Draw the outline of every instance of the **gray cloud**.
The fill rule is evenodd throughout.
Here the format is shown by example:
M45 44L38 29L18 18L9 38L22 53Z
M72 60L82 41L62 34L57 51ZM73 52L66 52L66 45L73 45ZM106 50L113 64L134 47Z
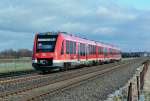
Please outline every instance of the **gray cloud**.
M4 0L6 1L1 1L0 6L0 36L1 34L0 41L0 47L7 48L11 47L18 48L28 48L32 49L33 36L35 32L56 31L65 31L77 34L77 35L89 38L107 42L111 42L116 44L121 47L124 51L140 49L146 50L150 50L148 44L150 43L149 38L150 37L149 33L150 29L149 28L150 24L149 19L150 21L150 11L142 10L126 7L122 7L119 5L114 3L109 0L95 1L96 2L84 0L58 0L60 1L52 0L37 0L39 1L29 0L24 1L16 0L11 1L9 0ZM84 34L78 34L82 32ZM5 41L8 40L8 42Z

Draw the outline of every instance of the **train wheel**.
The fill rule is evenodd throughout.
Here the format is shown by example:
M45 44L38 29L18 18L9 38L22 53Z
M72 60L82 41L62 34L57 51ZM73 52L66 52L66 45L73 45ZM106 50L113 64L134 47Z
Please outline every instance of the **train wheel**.
M43 71L40 73L45 74L47 73L46 70L41 70Z
M63 67L64 71L65 71L69 69L69 65L70 66L72 65L69 63L64 63L64 69Z
M68 64L66 62L64 65L64 71L68 70Z
M64 71L64 67L62 67L58 70L60 71Z

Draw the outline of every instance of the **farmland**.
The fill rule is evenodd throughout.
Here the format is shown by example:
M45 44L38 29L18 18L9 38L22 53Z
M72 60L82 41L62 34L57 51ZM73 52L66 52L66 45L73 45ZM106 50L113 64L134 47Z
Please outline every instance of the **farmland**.
M33 69L32 66L31 62L31 58L21 58L19 59L0 59L0 73L5 73L9 72L22 71L32 70Z

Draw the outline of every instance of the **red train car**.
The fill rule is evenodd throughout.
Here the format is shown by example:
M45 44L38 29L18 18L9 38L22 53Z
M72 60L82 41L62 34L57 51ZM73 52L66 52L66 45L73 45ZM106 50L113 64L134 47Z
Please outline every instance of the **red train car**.
M102 43L95 41L93 41L86 39L74 36L65 32L47 32L43 33L38 33L35 35L33 51L32 64L35 69L41 71L45 72L50 70L53 69L58 69L65 70L71 67L73 67L81 65L86 65L99 64L104 62L108 62L117 61L121 60L121 54L120 49L111 45Z

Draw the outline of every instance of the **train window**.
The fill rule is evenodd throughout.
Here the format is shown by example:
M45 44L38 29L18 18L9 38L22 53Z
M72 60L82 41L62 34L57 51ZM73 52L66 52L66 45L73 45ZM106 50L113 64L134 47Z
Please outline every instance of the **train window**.
M90 47L91 53L92 55L93 48L92 50L92 45Z
M88 52L90 55L90 45L88 45Z
M92 45L90 45L90 54L92 54Z
M80 54L82 57L82 44L80 42Z
M70 48L69 46L70 50L70 54L74 53L73 52L73 43L74 42L70 41Z
M85 44L83 44L83 56L85 56Z
M92 55L94 52L94 48L92 44Z
M86 46L86 55L89 55L89 47L88 49L89 45L87 43Z
M82 56L84 56L84 45L82 43Z
M92 46L92 54L95 54L96 52L96 48L93 44Z
M84 56L84 44L82 44L82 56Z
M82 57L84 53L82 52L84 52L83 45L82 43L81 45L81 55Z
M97 53L96 52L96 49L94 45L93 47L93 54Z
M110 54L110 49L108 47L107 51L107 55Z
M66 54L69 54L70 49L69 48L69 41L66 41Z
M93 44L92 46L92 55L94 51L94 49Z
M61 54L64 54L64 41L63 39L61 50Z
M91 54L93 54L93 46L91 44Z
M81 56L85 56L85 44L82 44L81 42L80 47L80 54Z
M107 48L104 48L104 55L107 56Z
M94 54L96 54L96 46L94 46Z
M112 56L113 52L112 49L110 49L110 53Z
M71 50L71 54L73 54L73 48L74 50L73 46L73 42L71 40L71 48L70 46Z
M90 45L90 54L92 54L93 48L92 50L92 45Z
M103 49L104 48L100 47L100 54L103 54Z
M73 42L73 53L76 54L76 42Z
M35 51L40 52L54 52L57 39L58 36L56 35L38 35L37 38L37 50Z
M88 45L88 51L90 55L90 45Z
M101 48L99 46L98 50L98 54L101 54Z

